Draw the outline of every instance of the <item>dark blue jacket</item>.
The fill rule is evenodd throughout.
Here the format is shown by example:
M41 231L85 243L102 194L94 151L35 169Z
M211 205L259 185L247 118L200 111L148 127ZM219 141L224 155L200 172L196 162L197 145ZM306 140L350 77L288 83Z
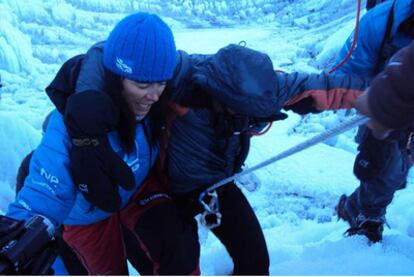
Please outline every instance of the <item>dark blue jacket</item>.
M166 167L168 180L174 193L179 195L202 189L236 173L247 156L249 143L252 132L257 132L263 128L263 119L279 115L281 110L285 107L290 107L307 98L312 98L313 108L320 110L352 107L355 97L365 88L366 84L362 79L352 79L346 76L330 76L325 74L275 73L271 61L267 55L244 47L231 45L222 49L214 55L201 57L197 55L189 55L185 63L189 68L182 67L178 76L177 80L191 80L174 91L181 91L187 88L191 88L191 95L196 95L203 100L204 106L195 107L187 104L188 109L176 109L176 116L170 128ZM220 133L221 129L218 122L221 112L217 110L214 102L231 109L234 114L247 117L249 121L249 127L242 131L227 136Z

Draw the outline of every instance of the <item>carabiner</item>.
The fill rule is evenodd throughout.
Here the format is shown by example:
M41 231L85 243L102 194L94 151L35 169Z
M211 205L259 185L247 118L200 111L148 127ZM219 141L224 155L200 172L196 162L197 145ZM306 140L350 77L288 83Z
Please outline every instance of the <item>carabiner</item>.
M201 216L201 223L205 226L210 229L212 229L219 226L221 223L222 214L219 211L218 195L216 190L213 191L205 192L204 192L200 194L199 201L202 206L203 206L204 210L204 211ZM205 199L206 197L210 199L206 200Z

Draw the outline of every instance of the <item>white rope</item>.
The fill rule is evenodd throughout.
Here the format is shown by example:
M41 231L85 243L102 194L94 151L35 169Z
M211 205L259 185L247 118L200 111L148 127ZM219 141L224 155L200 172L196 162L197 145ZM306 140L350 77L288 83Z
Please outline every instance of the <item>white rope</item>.
M205 194L206 193L212 191L226 184L254 171L280 160L304 150L310 147L326 140L329 138L336 136L346 131L361 125L365 124L369 119L368 117L361 115L357 115L341 123L335 127L330 129L307 140L273 157L243 171L232 176L226 178L214 184L207 188L204 192L200 194L200 203Z

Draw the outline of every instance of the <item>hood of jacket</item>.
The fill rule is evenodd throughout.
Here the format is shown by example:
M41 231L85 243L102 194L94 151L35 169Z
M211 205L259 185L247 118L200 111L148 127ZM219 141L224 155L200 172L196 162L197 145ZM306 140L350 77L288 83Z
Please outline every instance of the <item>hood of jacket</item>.
M237 113L257 117L266 117L270 116L280 109L281 105L276 101L277 93L277 80L270 57L263 53L241 46L233 44L219 50L216 54L211 56L193 68L193 81L194 85L207 92L216 100Z

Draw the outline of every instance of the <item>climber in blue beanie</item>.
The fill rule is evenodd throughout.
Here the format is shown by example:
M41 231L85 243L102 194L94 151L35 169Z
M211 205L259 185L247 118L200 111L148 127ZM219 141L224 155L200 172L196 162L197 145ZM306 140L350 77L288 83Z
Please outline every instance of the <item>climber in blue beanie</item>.
M152 168L159 152L150 119L146 115L165 89L167 81L171 79L176 65L177 55L173 34L168 26L156 15L145 13L136 13L121 20L111 32L105 44L104 65L108 75L97 83L109 93L102 93L98 90L78 91L75 86L82 86L82 82L93 77L94 72L80 71L81 64L89 58L84 55L79 55L65 63L47 89L48 94L57 96L57 110L51 114L48 127L40 144L33 153L30 163L29 173L14 203L9 206L8 216L25 221L35 214L45 215L56 226L63 225L63 238L79 257L89 274L105 275L127 274L126 251L133 245L140 246L149 263L151 271L140 271L145 274L197 274L199 253L198 236L190 229L191 224L184 224L176 211L170 197L161 186ZM125 243L123 227L132 233L138 243ZM174 240L161 240L159 232L165 230L170 232ZM138 225L142 226L139 235L134 227Z

